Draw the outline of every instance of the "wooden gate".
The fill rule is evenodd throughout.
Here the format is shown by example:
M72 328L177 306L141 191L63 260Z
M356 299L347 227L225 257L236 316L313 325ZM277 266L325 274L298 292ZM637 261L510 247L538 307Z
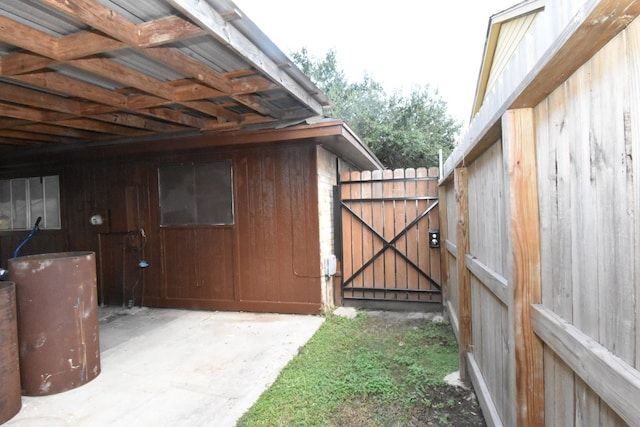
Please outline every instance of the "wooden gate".
M344 305L368 306L377 305L392 307L400 302L441 304L438 200L437 195L438 168L376 171L348 172L341 174L340 194L342 237L342 271L343 275L342 296ZM388 301L390 304L375 304Z

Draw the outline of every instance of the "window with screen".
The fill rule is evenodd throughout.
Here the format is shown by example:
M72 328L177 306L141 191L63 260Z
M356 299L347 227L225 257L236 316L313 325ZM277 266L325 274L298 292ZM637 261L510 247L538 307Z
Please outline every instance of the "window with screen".
M43 229L61 229L59 176L45 176L43 177L36 177L0 180L0 230L24 230L32 228L38 217L42 218L39 227Z
M234 223L232 176L232 165L230 160L199 163L166 164L159 167L159 183L161 226L225 225Z

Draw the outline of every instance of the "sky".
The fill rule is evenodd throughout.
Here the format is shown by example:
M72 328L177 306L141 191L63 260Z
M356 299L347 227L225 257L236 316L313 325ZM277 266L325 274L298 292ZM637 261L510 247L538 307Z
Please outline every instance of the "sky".
M235 0L236 5L287 55L305 47L312 56L322 59L330 49L336 50L338 66L352 83L361 81L365 73L384 86L388 93L398 90L408 95L414 87L429 85L447 104L450 115L466 126L470 115L490 16L516 4L520 0L463 0L459 1L441 0L324 0L320 1L298 0Z

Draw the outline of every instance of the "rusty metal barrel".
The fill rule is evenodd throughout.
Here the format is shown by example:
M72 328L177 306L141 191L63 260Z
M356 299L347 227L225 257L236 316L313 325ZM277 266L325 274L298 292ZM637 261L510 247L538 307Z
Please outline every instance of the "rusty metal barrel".
M0 282L0 424L2 424L10 419L20 411L22 403L21 398L20 378L18 348L17 321L17 314L15 286L13 282Z
M97 377L100 372L100 360L95 253L91 252L63 252L20 257L9 260L9 276L16 285L20 371L22 394L29 396L42 396L66 391L81 386Z

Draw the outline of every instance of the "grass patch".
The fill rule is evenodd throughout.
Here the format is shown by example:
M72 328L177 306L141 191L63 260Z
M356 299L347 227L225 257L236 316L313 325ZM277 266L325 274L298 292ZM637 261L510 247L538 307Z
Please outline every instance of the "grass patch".
M458 356L456 342L449 324L426 322L406 321L383 316L371 316L360 312L355 320L329 315L318 331L281 373L277 380L238 422L238 427L278 426L410 426L429 425L454 425L449 410L459 409L462 400L477 407L477 402L465 398L471 393L466 391L459 397L460 391L443 383L444 376L458 369ZM465 425L483 425L470 423Z

